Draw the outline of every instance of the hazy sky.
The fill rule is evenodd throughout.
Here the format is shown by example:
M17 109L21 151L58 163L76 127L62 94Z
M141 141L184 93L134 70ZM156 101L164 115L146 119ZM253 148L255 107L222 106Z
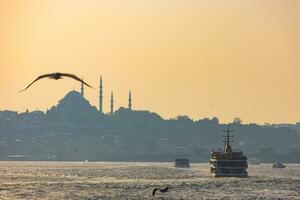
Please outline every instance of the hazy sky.
M70 79L56 81L50 80L42 80L24 93L17 93L40 74L59 71L73 73L84 77L85 81L97 88L96 90L86 89L86 97L93 105L98 105L99 76L103 75L104 87L104 110L109 112L109 102L110 92L114 90L116 107L127 106L128 90L132 90L133 108L149 110L159 113L163 118L171 118L184 113L195 119L217 116L223 122L231 121L235 117L240 117L244 122L271 123L300 121L300 1L294 0L143 0L0 0L0 110L9 109L21 111L38 109L45 110L53 105L73 88L79 91L80 84Z

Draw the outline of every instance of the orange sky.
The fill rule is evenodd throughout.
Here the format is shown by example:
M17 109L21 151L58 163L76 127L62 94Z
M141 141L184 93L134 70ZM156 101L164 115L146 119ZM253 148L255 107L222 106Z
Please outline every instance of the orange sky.
M0 0L0 110L9 109L21 111L39 109L45 110L55 104L70 90L80 88L80 84L70 79L57 81L49 80L42 80L24 93L16 93L39 75L57 71L73 73L83 77L89 83L98 89L99 83L99 75L103 75L104 87L104 109L108 112L110 91L114 90L116 107L127 106L128 90L132 88L134 108L150 110L159 113L165 118L171 118L184 113L195 119L217 116L222 122L229 122L235 117L239 117L245 122L268 123L295 122L300 121L300 92L297 87L300 83L300 1L296 0L168 0L109 0ZM86 89L86 96L92 104L98 105L98 90Z

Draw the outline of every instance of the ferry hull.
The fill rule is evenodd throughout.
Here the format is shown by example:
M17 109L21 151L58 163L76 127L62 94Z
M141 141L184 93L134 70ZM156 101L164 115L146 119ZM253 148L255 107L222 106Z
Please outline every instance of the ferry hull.
M213 176L216 177L248 177L248 174L221 174L213 173Z

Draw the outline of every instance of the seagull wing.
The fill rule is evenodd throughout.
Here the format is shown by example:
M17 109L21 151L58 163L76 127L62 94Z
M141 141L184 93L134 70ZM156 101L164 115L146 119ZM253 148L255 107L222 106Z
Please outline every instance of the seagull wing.
M155 196L156 191L160 189L154 188L156 189L153 189L152 195Z
M51 74L44 74L46 75L42 75L37 78L32 82L25 88L19 91L20 92L21 92L27 89L34 83L39 80L43 78L50 77L53 75Z
M165 187L163 190L163 192L168 192L169 188L170 187Z
M87 86L91 88L94 88L88 84L81 79L75 75L74 74L62 73L61 76L64 76L75 79L76 80L81 82Z

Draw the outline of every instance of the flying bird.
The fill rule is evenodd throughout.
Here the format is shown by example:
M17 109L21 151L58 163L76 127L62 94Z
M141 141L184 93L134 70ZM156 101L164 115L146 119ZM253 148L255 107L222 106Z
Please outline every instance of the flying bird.
M34 83L39 80L44 78L48 78L56 80L61 79L64 77L68 77L83 83L85 85L91 88L94 88L88 84L78 77L76 75L72 74L65 73L61 73L57 72L59 73L54 73L42 75L37 78L27 86L27 87L20 91L18 92L21 92L27 89Z
M155 196L156 192L159 191L162 193L164 193L168 191L169 189L169 187L166 187L162 189L157 188L153 189L152 195Z

